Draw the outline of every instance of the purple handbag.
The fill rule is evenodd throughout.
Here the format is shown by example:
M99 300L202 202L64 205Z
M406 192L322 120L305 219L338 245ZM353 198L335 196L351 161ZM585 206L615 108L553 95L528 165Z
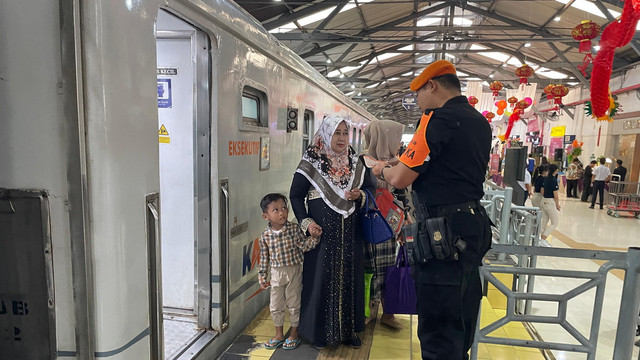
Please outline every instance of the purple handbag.
M414 281L411 275L411 269L409 265L407 251L405 246L401 245L394 265L387 268L386 272L384 296L384 309L385 313L394 314L417 314L416 306L417 302Z

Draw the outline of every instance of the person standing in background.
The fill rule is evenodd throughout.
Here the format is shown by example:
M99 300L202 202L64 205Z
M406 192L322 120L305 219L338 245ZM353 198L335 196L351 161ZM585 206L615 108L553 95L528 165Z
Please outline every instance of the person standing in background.
M621 159L617 159L616 162L616 167L613 172L613 174L618 175L620 176L620 180L618 180L622 182L625 181L627 170L626 168L622 166L623 161Z
M569 166L568 166L566 175L567 179L566 198L578 198L577 193L578 184L579 176L579 159L575 157Z
M606 182L610 181L611 177L611 173L608 167L605 164L606 160L604 157L599 159L600 165L593 169L593 175L592 179L593 189L593 193L592 200L590 208L593 209L596 201L596 198L599 194L600 200L600 209L603 209L604 195L604 188Z
M528 154L527 165L527 171L528 171L530 175L532 175L534 170L535 170L535 160L532 153L530 153Z
M592 181L591 183L593 170L598 161L592 160L589 165L586 166L584 172L583 182L583 186L584 188L582 193L581 200L583 202L587 202L588 200L589 195L591 195L592 191Z
M559 212L561 208L559 202L557 173L558 175L558 166L554 164L550 164L548 174L544 181L543 192L543 197L541 203L541 207L543 211L541 222L541 240L542 238L541 245L546 246L550 246L547 239L551 233L559 225ZM549 226L546 225L550 222Z

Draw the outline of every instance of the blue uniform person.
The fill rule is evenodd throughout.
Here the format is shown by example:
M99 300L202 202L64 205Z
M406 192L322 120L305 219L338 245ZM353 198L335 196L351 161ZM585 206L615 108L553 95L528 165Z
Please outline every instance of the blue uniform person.
M421 210L417 218L418 234L423 234L414 241L423 243L430 255L416 258L413 266L416 289L419 322L418 331L423 359L444 359L451 360L468 359L468 352L473 341L482 293L479 272L483 257L491 243L490 221L479 201L483 195L483 186L485 171L489 158L491 139L491 129L485 118L461 95L460 84L453 64L445 60L439 60L428 66L411 84L411 89L417 93L417 103L424 112L414 135L398 165L391 167L379 164L372 169L373 173L396 188L403 188L413 184L414 205ZM443 223L448 220L449 227L434 230L430 225ZM453 245L446 249L441 243ZM419 198L419 203L415 205L415 198ZM442 236L448 232L450 236Z

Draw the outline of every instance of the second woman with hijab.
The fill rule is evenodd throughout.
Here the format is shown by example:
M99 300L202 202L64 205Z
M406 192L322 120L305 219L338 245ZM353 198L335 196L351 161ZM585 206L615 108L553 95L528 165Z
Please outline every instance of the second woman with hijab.
M373 272L373 276L371 286L371 304L381 301L383 312L380 322L394 329L402 329L402 324L395 318L394 314L390 314L384 311L384 296L386 273L387 268L394 265L395 259L396 241L389 240L378 244L365 243L365 269ZM368 148L366 151L367 155L378 161L385 161L391 164L395 164L398 160L396 155L400 146L404 125L394 121L385 120L381 121L373 122L365 128L364 132L365 138ZM385 182L378 179L376 188L383 188L391 192L397 198L402 201L406 198L404 189L396 191L389 185Z
M363 344L356 333L364 331L364 294L363 239L361 234L359 212L362 202L361 188L375 189L371 178L365 178L365 166L349 144L349 125L343 117L329 116L324 119L310 145L305 152L294 176L290 192L291 205L303 231L318 225L322 227L322 235L320 243L315 249L304 254L302 295L299 334L312 342L318 347L345 342L356 348Z

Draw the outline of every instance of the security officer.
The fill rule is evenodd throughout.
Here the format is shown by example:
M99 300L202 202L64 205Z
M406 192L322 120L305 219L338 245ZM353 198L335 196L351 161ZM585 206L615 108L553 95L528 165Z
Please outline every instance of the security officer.
M491 140L491 129L485 118L461 95L460 82L453 64L445 60L439 60L430 65L412 81L410 88L417 93L417 103L424 112L412 140L396 166L391 167L381 162L372 168L374 174L396 188L404 188L410 185L428 211L429 217L446 217L455 236L464 240L467 246L456 258L443 260L432 259L427 262L414 265L419 322L418 331L423 359L468 359L467 353L473 342L480 302L482 295L479 267L491 241L490 221L479 201L483 195L483 185L485 172L489 159Z

